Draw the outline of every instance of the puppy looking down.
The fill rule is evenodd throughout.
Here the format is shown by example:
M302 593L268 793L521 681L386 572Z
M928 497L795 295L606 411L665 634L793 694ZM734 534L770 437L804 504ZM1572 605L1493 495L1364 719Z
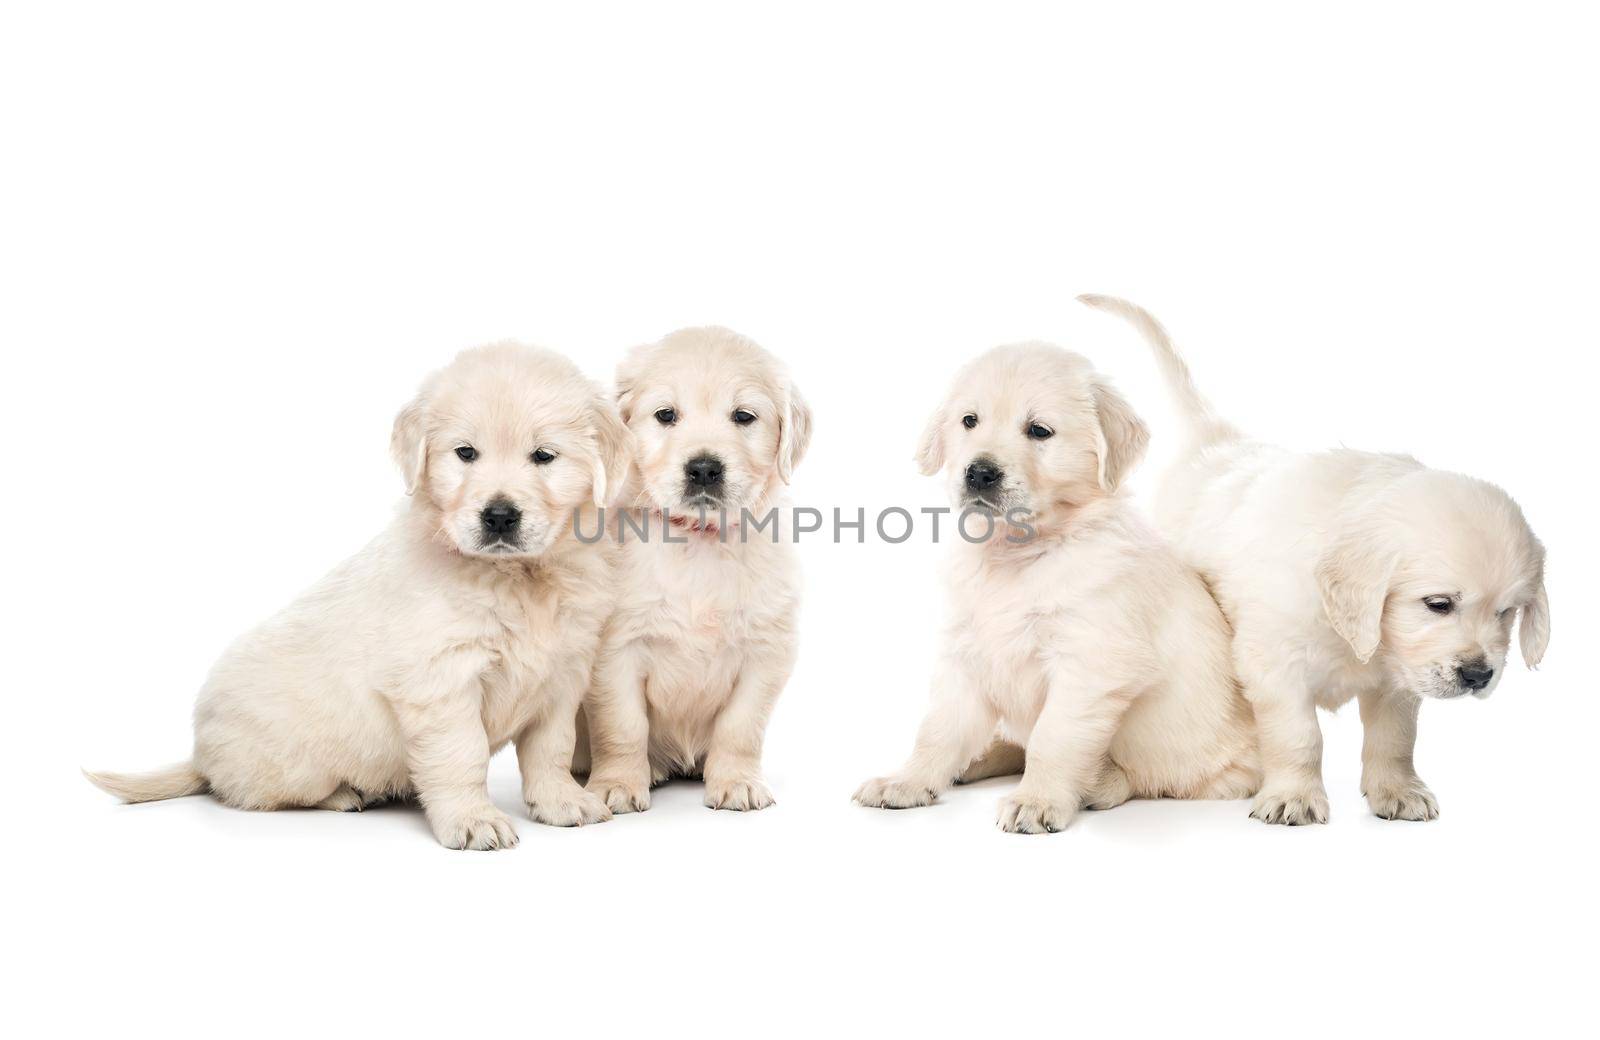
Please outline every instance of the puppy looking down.
M585 707L589 750L580 747L575 767L589 770L587 786L616 813L648 809L651 787L673 776L704 777L706 805L714 809L759 810L774 802L760 770L765 726L795 662L799 580L782 491L805 452L811 435L811 412L779 362L755 343L725 328L684 329L630 353L618 370L619 410L637 438L638 452L622 501L634 526L608 525L606 542L615 557L618 598Z
M386 531L278 615L236 642L217 663L198 696L192 761L147 775L88 773L95 784L131 803L208 792L231 806L263 810L304 807L351 811L387 798L419 797L437 840L454 849L507 849L518 840L508 816L491 803L486 785L490 755L515 739L528 812L535 820L560 826L597 822L610 817L604 803L578 786L570 774L576 711L588 680L610 598L606 554L572 536L575 511L593 512L623 478L631 440L609 400L567 360L547 351L503 343L464 352L426 382L393 424L392 448L410 497Z
M1233 657L1259 724L1265 779L1251 815L1270 823L1325 823L1329 807L1321 775L1322 738L1315 711L1358 699L1364 731L1362 789L1374 814L1386 819L1429 820L1438 816L1437 802L1412 765L1421 698L1488 697L1504 673L1513 619L1521 612L1519 636L1525 663L1534 668L1547 650L1550 619L1544 583L1544 550L1512 498L1491 483L1427 468L1411 457L1344 450L1304 455L1251 440L1212 413L1162 326L1142 307L1107 296L1083 296L1080 301L1128 320L1148 342L1191 429L1192 446L1164 481L1158 501L1158 522L1211 585L1234 628Z
M1254 793L1259 779L1251 716L1230 672L1226 623L1203 583L1140 520L1120 489L1146 450L1147 430L1122 397L1079 355L1038 343L992 349L965 368L927 425L918 458L925 475L943 470L955 505L997 518L1028 514L1033 536L997 521L994 536L976 543L958 540L948 578L952 613L928 711L909 760L892 776L867 781L854 796L863 805L894 809L927 805L954 782L1022 770L1022 783L999 807L998 825L1009 832L1037 833L1064 829L1081 807L1107 809L1133 797L1242 798ZM965 526L975 537L984 526L970 519Z

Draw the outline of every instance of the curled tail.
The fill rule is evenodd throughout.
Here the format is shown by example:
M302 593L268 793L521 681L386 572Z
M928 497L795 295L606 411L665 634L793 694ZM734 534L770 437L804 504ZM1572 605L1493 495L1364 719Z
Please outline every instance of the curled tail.
M203 793L207 788L207 782L194 768L190 761L147 773L135 774L83 771L86 778L101 789L129 803L161 800Z
M1155 317L1138 305L1116 297L1084 293L1076 298L1084 304L1116 315L1133 325L1151 347L1171 393L1190 428L1196 448L1242 437L1239 430L1215 415L1210 405L1196 387L1188 367L1172 343L1169 334Z

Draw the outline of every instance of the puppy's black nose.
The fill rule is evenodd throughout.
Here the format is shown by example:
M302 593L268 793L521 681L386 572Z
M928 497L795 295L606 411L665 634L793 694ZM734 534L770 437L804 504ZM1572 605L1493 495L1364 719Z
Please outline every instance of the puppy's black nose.
M1003 471L989 459L981 458L969 464L964 475L967 489L977 492L987 491L1003 479Z
M1494 669L1477 664L1469 664L1457 668L1458 679L1460 684L1473 691L1482 690L1488 685L1494 674Z
M700 455L689 460L685 465L685 473L688 483L693 486L707 488L719 485L723 482L724 470L722 462L713 455Z
M494 499L481 511L480 518L485 533L496 538L513 538L517 532L521 518L521 511L505 499Z

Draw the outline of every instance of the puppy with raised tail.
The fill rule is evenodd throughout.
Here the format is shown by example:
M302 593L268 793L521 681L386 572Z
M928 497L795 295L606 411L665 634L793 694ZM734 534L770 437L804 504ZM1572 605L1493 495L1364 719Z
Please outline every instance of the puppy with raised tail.
M1504 673L1512 623L1519 613L1521 652L1529 668L1539 664L1548 643L1550 619L1544 580L1544 549L1507 493L1481 480L1426 468L1412 457L1343 450L1303 455L1251 440L1212 413L1162 326L1137 305L1107 296L1083 296L1081 301L1130 321L1151 347L1193 434L1190 449L1164 481L1156 517L1182 554L1205 575L1233 626L1233 658L1259 723L1265 779L1251 815L1274 824L1323 823L1329 814L1321 773L1322 740L1316 712L1358 699L1364 731L1362 789L1373 812L1384 819L1429 820L1438 816L1438 802L1412 766L1421 698L1488 697Z
M285 610L234 644L217 663L198 697L193 760L149 775L89 773L92 782L130 803L206 792L234 807L262 810L304 807L351 811L388 798L418 797L437 840L454 849L507 849L518 841L509 817L491 802L486 785L490 756L515 739L527 810L534 820L566 827L609 818L604 802L577 786L570 773L577 707L588 682L611 597L607 554L573 536L576 513L592 514L623 477L632 441L610 401L567 360L547 351L506 343L467 351L429 379L393 424L392 448L411 497L384 533Z
M761 769L766 720L795 663L799 580L782 489L808 448L812 413L779 362L755 343L725 328L684 329L630 353L618 370L618 403L639 447L622 504L630 507L605 530L615 558L618 597L585 707L588 747L580 746L575 768L590 771L586 787L617 813L647 810L652 786L672 777L703 777L708 808L757 811L774 803Z
M1253 794L1259 781L1252 720L1228 666L1228 628L1201 580L1137 516L1120 488L1146 450L1147 429L1121 396L1080 356L1043 343L991 350L964 369L926 427L918 458L925 475L945 470L954 503L996 521L987 540L957 540L949 580L952 613L932 700L909 759L896 774L863 783L854 799L864 805L891 809L928 805L953 783L1022 770L1021 784L999 807L998 825L1009 832L1061 831L1082 807L1104 809L1134 797L1243 798ZM965 521L973 538L987 530L981 520ZM1030 530L1001 520L1025 516Z

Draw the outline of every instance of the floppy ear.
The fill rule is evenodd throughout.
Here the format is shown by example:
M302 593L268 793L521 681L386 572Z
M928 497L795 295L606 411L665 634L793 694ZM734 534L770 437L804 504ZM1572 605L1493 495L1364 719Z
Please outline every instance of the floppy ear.
M592 403L596 441L596 454L592 467L593 501L597 507L604 506L618 493L623 485L633 455L634 441L632 433L623 423L615 406L602 395L597 395Z
M427 453L423 401L421 395L404 407L395 419L391 437L391 450L394 460L401 470L407 495L413 495L421 483L426 465Z
M792 381L787 388L785 413L781 419L777 452L778 472L785 485L791 482L792 474L807 449L812 431L812 412Z
M1149 438L1148 428L1124 398L1107 383L1095 379L1092 390L1099 426L1099 484L1105 492L1114 492L1143 457Z
M1523 606L1519 630L1519 639L1525 663L1531 670L1541 662L1548 644L1550 623L1548 597L1542 580L1533 598Z
M1340 534L1319 561L1314 571L1324 610L1334 630L1350 644L1360 662L1369 662L1380 643L1382 615L1398 557L1382 547L1382 541L1362 525Z
M622 373L619 372L614 393L615 407L620 416L622 422L626 423L631 420L631 416L635 401L634 396L635 384L632 379L624 379Z
M937 473L945 466L945 456L943 438L943 431L948 405L943 403L930 416L922 435L916 456L916 460L922 475L931 476Z
M631 422L633 409L636 403L639 375L643 368L645 353L651 349L651 345L641 345L630 349L619 364L614 381L614 398L623 423Z

